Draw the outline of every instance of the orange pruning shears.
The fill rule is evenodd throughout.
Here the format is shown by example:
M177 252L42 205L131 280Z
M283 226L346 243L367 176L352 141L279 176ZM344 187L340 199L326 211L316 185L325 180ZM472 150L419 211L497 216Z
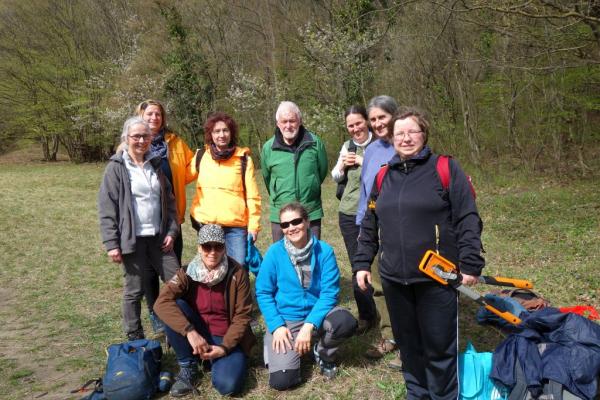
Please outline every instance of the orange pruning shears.
M486 309L513 324L517 325L522 322L517 316L507 311L501 311L491 305L477 292L465 286L461 283L462 277L459 271L453 263L433 251L429 250L425 254L421 261L418 269L436 281L443 285L449 285L458 291L475 301ZM534 285L529 281L525 280L501 277L480 276L478 278L480 282L493 285L532 289Z

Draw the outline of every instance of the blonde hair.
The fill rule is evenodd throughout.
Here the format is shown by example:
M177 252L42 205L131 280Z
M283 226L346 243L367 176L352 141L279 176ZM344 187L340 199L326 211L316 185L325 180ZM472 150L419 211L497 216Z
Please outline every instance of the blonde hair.
M142 102L137 106L135 110L135 114L142 117L146 109L150 106L156 106L160 108L161 112L162 121L160 129L166 128L167 122L166 112L162 103L156 100L149 99Z

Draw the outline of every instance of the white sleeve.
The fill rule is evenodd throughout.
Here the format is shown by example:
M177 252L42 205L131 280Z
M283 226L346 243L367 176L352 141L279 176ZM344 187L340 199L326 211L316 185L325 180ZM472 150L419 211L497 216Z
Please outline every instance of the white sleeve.
M336 164L333 168L331 172L332 177L335 182L340 182L343 178L345 174L343 166L342 156L348 153L348 152L347 148L343 144Z

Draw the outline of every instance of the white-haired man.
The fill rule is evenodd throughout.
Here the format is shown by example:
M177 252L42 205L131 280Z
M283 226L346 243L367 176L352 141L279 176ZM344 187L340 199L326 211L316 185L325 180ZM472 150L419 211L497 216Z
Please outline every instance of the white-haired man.
M299 108L294 102L284 101L279 104L275 117L277 125L274 136L263 145L261 156L261 171L269 194L270 210L270 218L273 241L278 241L284 236L279 224L279 210L283 205L293 201L297 201L303 204L309 212L310 228L314 235L320 238L321 224L321 219L324 215L321 200L321 185L328 173L327 156L323 143L317 135L305 129L302 123L302 115Z

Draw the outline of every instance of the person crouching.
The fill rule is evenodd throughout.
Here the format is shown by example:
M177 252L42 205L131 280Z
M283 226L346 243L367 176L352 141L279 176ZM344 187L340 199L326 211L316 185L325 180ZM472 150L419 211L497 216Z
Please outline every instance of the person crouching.
M326 378L334 378L337 372L336 362L339 345L356 332L357 322L348 310L337 306L340 287L340 276L333 248L310 233L309 215L305 207L299 203L293 202L283 206L279 212L280 224L284 238L274 243L265 254L256 283L257 302L264 316L267 332L264 338L264 360L269 370L269 385L278 390L286 390L301 383L300 362L303 355L312 352L321 372Z
M198 376L198 360L208 361L211 366L213 387L222 395L237 394L242 390L247 370L246 357L256 340L249 325L251 319L252 301L248 275L235 260L225 254L225 241L223 228L218 225L208 224L202 226L198 234L198 253L188 266L186 271L180 270L162 289L154 307L156 313L166 325L166 334L169 342L175 351L180 370L170 394L175 397L184 396L194 391Z

